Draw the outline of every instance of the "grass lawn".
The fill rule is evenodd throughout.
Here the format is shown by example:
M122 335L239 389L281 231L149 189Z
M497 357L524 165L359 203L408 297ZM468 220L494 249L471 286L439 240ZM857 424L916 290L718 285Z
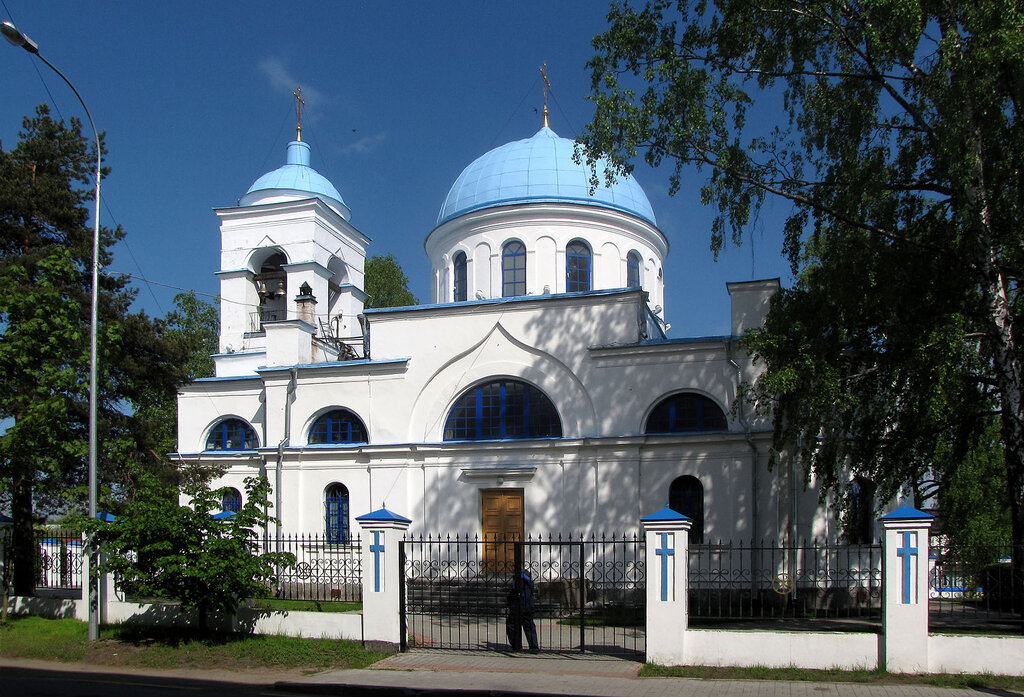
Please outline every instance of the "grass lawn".
M850 682L874 684L913 684L946 687L979 689L1024 690L1024 677L950 674L928 675L891 674L880 670L811 670L792 668L777 669L760 667L750 668L738 668L683 666L668 667L645 664L640 671L640 677L676 677L702 679L806 681L815 682Z
M306 670L312 672L329 668L343 669L364 667L384 658L387 654L365 650L358 641L207 633L199 634L193 630L151 628L131 625L114 625L101 627L99 642L87 641L87 623L71 619L51 620L35 617L16 617L0 625L0 656L66 662L80 662L100 665L157 668L185 667L234 671L269 670Z

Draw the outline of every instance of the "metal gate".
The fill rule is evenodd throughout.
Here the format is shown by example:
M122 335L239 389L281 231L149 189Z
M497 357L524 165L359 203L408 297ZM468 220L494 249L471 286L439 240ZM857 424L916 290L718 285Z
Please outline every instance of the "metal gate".
M532 579L534 600L533 619L541 651L567 652L580 651L637 657L645 653L645 578L643 540L635 536L616 538L592 538L502 539L471 537L407 539L400 544L400 558L405 577L402 611L403 650L409 647L509 651L518 641L525 647L522 625L532 618L522 616L516 578L522 570Z

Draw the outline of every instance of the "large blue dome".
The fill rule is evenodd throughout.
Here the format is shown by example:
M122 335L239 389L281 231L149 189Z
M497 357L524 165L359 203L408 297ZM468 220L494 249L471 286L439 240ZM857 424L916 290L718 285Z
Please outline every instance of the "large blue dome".
M306 198L319 197L337 210L346 220L350 217L350 212L337 189L329 181L310 166L310 148L307 143L300 141L293 141L288 145L286 165L263 175L254 182L238 203L242 206L254 205L271 198Z
M464 169L451 188L438 215L437 225L469 212L486 208L528 202L565 202L606 207L624 211L656 225L654 213L647 196L632 176L619 176L611 186L602 185L590 193L590 171L585 162L577 163L573 160L575 141L559 137L546 125L530 138L505 144L481 156ZM597 166L599 175L606 164L602 159Z

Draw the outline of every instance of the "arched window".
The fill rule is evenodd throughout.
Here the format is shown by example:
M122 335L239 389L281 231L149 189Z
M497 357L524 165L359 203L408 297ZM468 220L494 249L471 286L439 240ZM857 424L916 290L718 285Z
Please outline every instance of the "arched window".
M559 416L551 401L537 388L519 381L506 379L491 382L476 386L462 395L451 409L445 425L444 440L477 440L561 437L562 431Z
M329 444L362 443L368 442L365 425L357 416L347 409L335 409L320 416L310 428L308 442L312 444Z
M642 288L641 273L642 263L639 254L632 250L627 256L627 288Z
M216 450L235 451L256 449L258 445L255 433L251 426L241 419L231 418L222 421L212 428L207 439L206 450Z
M849 499L849 504L844 527L844 536L849 544L870 544L873 540L873 525L875 516L874 501L876 486L870 479L862 476L856 476L850 484Z
M521 296L526 294L526 249L524 243L517 241L509 241L502 249L502 297L509 297Z
M703 486L696 477L687 475L678 477L671 483L669 494L669 508L690 518L692 523L689 533L689 544L698 544L703 543L704 535L704 497Z
M671 396L660 402L654 409L648 418L645 430L647 434L712 431L727 430L727 423L723 411L710 399L702 395L686 393Z
M349 544L349 493L347 487L338 483L333 483L325 489L325 532L328 544Z
M287 263L287 258L278 251L267 258L253 277L259 299L258 324L252 323L256 330L262 330L264 322L283 320L287 319L288 298L287 277L284 267Z
M236 513L240 511L242 503L242 498L240 492L236 489L232 487L226 487L221 490L221 509L225 512L232 512Z
M454 286L454 302L461 302L467 300L467 255L463 252L458 252L454 257L453 264Z
M567 278L566 287L567 292L586 291L591 290L591 253L589 247L583 242L579 240L574 240L566 247L566 274Z

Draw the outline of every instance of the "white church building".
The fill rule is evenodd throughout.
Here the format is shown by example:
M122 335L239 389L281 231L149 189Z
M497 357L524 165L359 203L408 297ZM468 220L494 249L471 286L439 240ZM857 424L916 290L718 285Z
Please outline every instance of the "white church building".
M177 460L222 465L225 510L239 505L245 476L268 476L282 532L324 535L343 543L355 530L354 517L384 507L412 519L413 534L589 534L635 532L640 518L669 504L694 519L693 540L834 536L832 518L797 472L767 466L771 426L737 402L739 384L752 379L757 368L736 342L746 329L761 324L779 280L730 283L731 335L668 340L664 330L664 264L671 245L643 191L632 176L591 191L587 166L573 162L574 143L544 126L531 137L502 145L476 159L456 178L424 243L431 266L431 305L365 310L364 263L370 238L350 223L350 210L335 187L310 166L310 148L299 136L287 148L287 164L257 179L235 206L215 210L221 221L221 335L215 375L180 389Z

